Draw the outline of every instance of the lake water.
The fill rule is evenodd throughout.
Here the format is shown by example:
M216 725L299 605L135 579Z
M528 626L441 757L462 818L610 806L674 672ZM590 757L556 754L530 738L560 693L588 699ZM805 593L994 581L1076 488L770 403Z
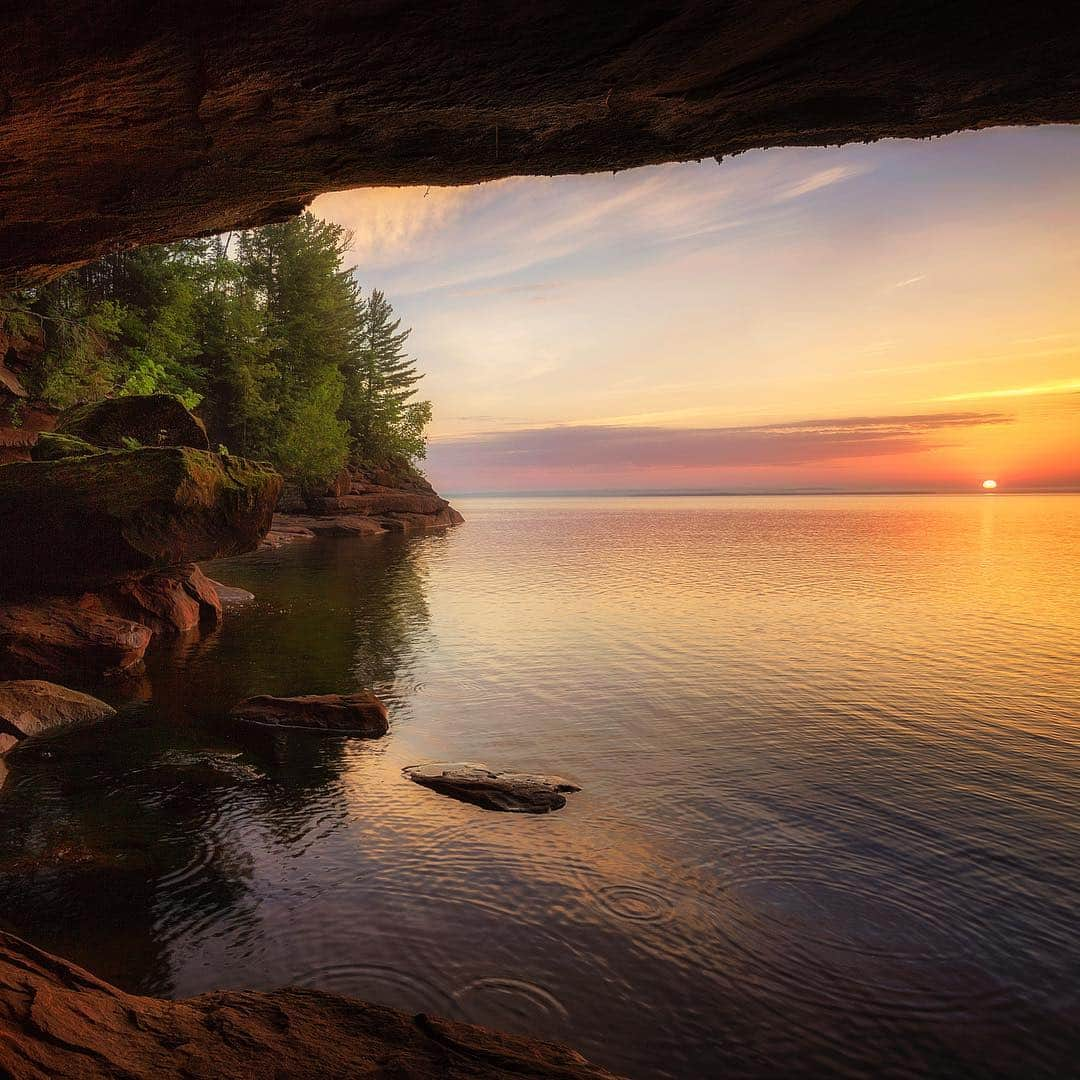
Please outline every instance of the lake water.
M1076 1069L1080 1020L1080 496L462 499L465 527L425 537L307 542L217 565L211 573L258 595L212 635L152 655L147 676L104 691L125 707L110 729L70 737L17 759L0 805L0 915L9 928L131 990L182 997L217 988L301 984L559 1040L632 1077L1063 1077ZM243 695L342 691L371 685L391 706L391 734L374 741L231 733L221 715ZM408 783L401 766L425 760L465 760L569 776L584 788L548 816L492 814Z

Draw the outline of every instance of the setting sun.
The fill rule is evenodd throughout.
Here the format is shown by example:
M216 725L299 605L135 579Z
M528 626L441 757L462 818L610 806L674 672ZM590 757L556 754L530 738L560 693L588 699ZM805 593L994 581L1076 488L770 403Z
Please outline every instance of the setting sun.
M982 489L989 491L995 490L998 486L997 481L993 479L987 479L982 482Z

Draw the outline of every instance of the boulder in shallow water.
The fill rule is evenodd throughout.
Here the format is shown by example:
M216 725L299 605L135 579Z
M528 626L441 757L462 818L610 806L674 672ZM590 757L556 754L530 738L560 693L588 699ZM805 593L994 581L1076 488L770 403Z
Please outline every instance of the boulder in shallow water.
M6 733L14 735L16 740L47 734L66 729L91 725L115 715L115 709L96 698L44 680L0 680L0 718Z
M95 678L111 676L127 671L141 661L152 636L150 629L132 620L117 616L112 605L93 593L80 596L58 596L22 603L0 603L0 678L80 677Z
M433 763L406 767L403 772L412 781L452 797L495 811L527 813L545 813L562 808L566 804L565 793L581 791L580 787L563 778L550 775L494 771L482 764L470 762L454 763Z
M151 571L205 559L235 555L254 550L268 530L282 480L270 467L240 459L184 448L121 450L54 461L18 462L0 468L0 584L1 594L71 592L143 576Z
M181 1076L244 1080L257 1076L346 1080L359 1077L423 1080L498 1080L514 1076L534 1080L616 1080L612 1075L566 1047L419 1014L414 1015L311 989L212 992L178 1002L125 993L77 966L7 933L0 933L0 1075L29 1080L110 1080L120 1077L171 1080Z
M372 693L364 691L346 695L310 695L293 697L255 696L238 703L230 712L231 717L244 723L277 730L302 730L320 734L380 737L388 731L388 715L385 705Z
M221 601L213 584L195 564L187 564L123 583L107 594L115 604L119 613L147 626L155 633L184 633L202 626L215 626L220 622L222 609Z
M74 407L61 414L55 427L58 433L75 436L97 447L119 449L125 446L125 440L133 439L142 446L153 447L171 446L207 450L209 445L204 425L175 396L165 394L123 396Z

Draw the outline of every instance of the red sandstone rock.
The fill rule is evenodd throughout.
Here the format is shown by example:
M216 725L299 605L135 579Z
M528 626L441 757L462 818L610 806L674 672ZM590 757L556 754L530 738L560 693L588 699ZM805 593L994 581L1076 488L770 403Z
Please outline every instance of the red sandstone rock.
M422 514L436 514L449 504L437 496L397 490L384 489L360 495L346 495L341 497L316 499L313 508L325 514L357 514L371 516L391 512Z
M339 472L327 485L326 494L329 497L340 497L348 494L353 481L353 473L348 467L344 467Z
M0 678L93 677L122 673L140 662L151 639L151 631L139 623L117 616L108 602L93 594L78 596L60 596L25 602L0 604Z
M182 633L196 629L201 625L216 625L221 619L221 601L213 584L194 563L153 574L121 585L106 595L122 613L148 627L155 633Z
M374 4L369 0L265 0L256 4L157 4L147 16L140 5L52 0L0 5L0 278L41 278L118 248L274 221L297 212L319 191L370 185L467 184L508 176L604 171L682 159L703 159L757 148L938 135L966 127L1080 121L1080 32L1074 4L920 0L760 0L725 3L625 1L616 5L550 0L495 5L434 0L420 4Z
M214 586L196 565L187 564L81 596L37 597L0 605L0 676L63 676L69 672L93 678L117 674L131 668L141 660L153 634L174 635L217 624L221 617L221 601Z
M378 520L358 515L346 515L333 517L305 519L307 530L315 536L350 537L363 537L381 535L386 531Z
M313 1080L508 1080L513 1077L535 1080L616 1080L611 1075L565 1047L422 1015L415 1016L327 993L296 988L263 993L240 991L218 992L176 1002L127 994L85 971L10 934L0 933L0 1075L26 1080L173 1080L181 1078Z
M368 466L343 472L330 486L329 495L308 499L309 513L293 519L319 535L341 536L375 534L381 532L411 532L463 523L464 518L439 496L425 477L403 458L381 467Z
M387 709L374 694L365 691L346 695L312 695L293 697L255 696L239 703L230 711L230 716L241 722L267 728L304 730L322 734L356 735L367 737L379 737L388 731Z
M4 722L12 741L52 733L59 730L90 725L115 715L115 709L98 699L43 680L0 681L0 721ZM10 748L10 744L0 748L0 752Z
M306 518L282 514L275 514L270 529L260 543L261 548L278 548L298 540L309 540L314 539L316 534L305 524Z

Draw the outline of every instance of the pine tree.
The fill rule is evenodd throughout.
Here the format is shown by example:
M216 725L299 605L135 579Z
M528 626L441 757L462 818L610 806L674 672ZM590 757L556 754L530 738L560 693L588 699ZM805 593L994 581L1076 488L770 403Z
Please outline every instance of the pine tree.
M417 370L415 362L406 353L405 344L412 330L402 330L400 318L395 319L392 306L380 290L374 289L368 299L362 314L358 356L349 370L350 385L346 401L353 437L355 457L361 462L378 463L392 457L421 458L424 454L423 430L431 416L430 403L413 401L417 393L416 385L423 377Z
M344 370L355 350L358 286L342 264L351 239L340 226L306 213L298 218L240 234L237 256L248 282L260 299L265 335L270 343L268 359L279 375L274 391L278 407L264 429L261 449L285 470L313 483L330 478L343 465L348 453L348 425L338 417L345 388Z

